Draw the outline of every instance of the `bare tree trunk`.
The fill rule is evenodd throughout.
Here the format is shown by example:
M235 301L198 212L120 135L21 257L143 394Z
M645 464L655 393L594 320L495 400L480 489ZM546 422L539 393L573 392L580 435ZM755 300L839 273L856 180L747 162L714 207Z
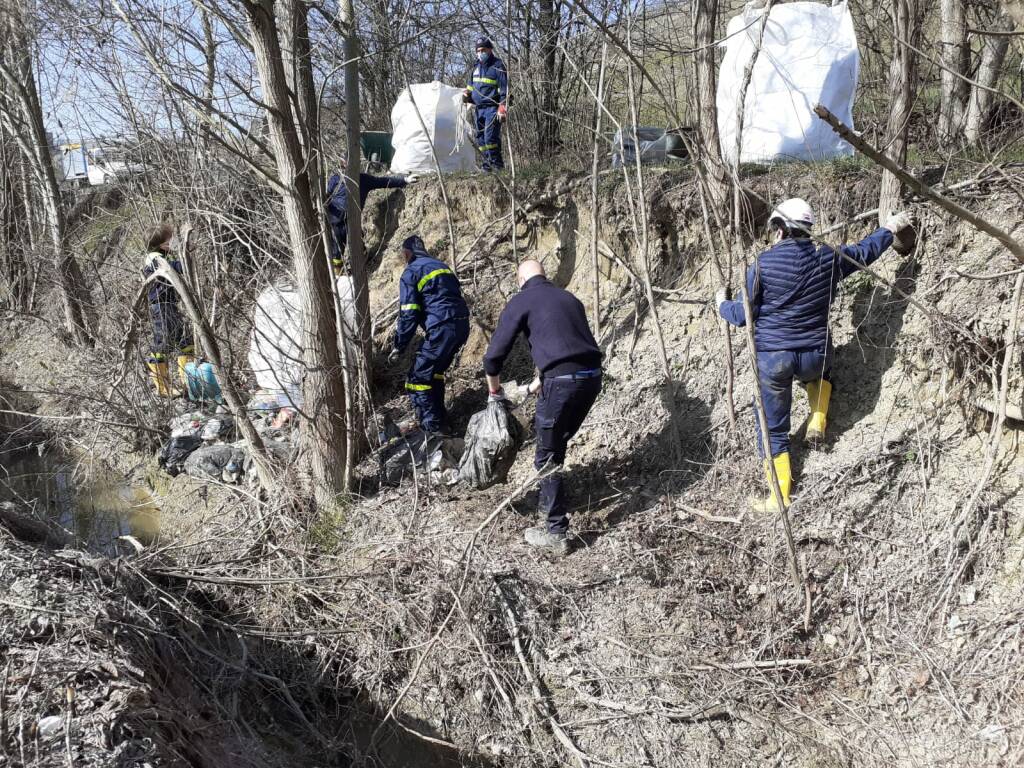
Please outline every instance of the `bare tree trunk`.
M599 249L600 234L599 229L600 213L599 187L598 187L602 140L601 130L604 105L605 75L607 60L607 42L602 48L595 108L591 184L591 248L592 266L594 273L593 318L594 334L598 340L601 336L601 308L600 289L601 275Z
M940 141L944 144L949 144L955 141L959 135L967 102L968 90L966 81L960 75L966 75L970 68L970 50L967 39L966 10L965 0L941 0L940 14L941 18L941 61L945 68L941 72L940 118L938 131Z
M361 123L359 68L360 47L352 0L341 0L339 8L345 38L344 43L345 67L344 71L347 142L345 183L347 191L347 255L355 298L357 346L361 353L358 370L353 365L349 371L355 374L354 379L369 387L369 363L372 353L370 326L369 287L362 227L362 201L360 193L361 149L360 145ZM363 408L352 407L351 412L359 418L359 424L350 425L350 433L362 432Z
M26 33L27 21L17 9L4 8L0 17L0 33L5 37L0 64L0 79L5 84L4 93L0 95L0 115L8 125L30 163L37 180L37 188L42 201L53 254L57 285L63 303L66 329L76 344L87 345L92 343L85 310L89 293L77 261L67 250L64 212L62 207L59 188L47 138L31 57L32 49Z
M975 78L977 85L972 86L964 126L965 141L970 145L976 144L981 140L993 99L993 94L990 89L997 88L1011 38L1007 35L987 35L983 37L980 63ZM998 31L1011 31L1013 26L1009 18L1000 15L999 21L991 26Z
M558 97L559 85L557 73L557 52L560 24L556 13L554 0L538 0L538 28L540 54L542 61L543 82L541 95L540 136L539 153L541 157L553 157L557 152L559 141Z
M285 69L274 11L274 0L246 2L252 44L266 108L270 141L276 164L291 248L294 255L296 278L302 312L302 345L304 362L302 440L313 483L313 493L318 505L330 505L345 491L343 470L346 462L345 393L342 383L331 278L320 231L321 226L314 203L308 164L290 104ZM288 0L295 4L303 0Z
M708 191L713 205L723 212L729 204L729 184L727 170L722 158L717 111L717 67L714 44L719 14L719 0L694 0L692 7L693 39L696 50L694 55L695 85L692 91L702 154L699 160L705 167Z
M892 0L894 36L892 57L889 76L889 92L892 96L886 134L887 155L899 166L905 166L909 142L909 122L917 89L917 54L904 40L917 48L921 37L922 15L921 0ZM881 178L879 204L879 219L883 220L901 206L902 186L899 178L886 170Z

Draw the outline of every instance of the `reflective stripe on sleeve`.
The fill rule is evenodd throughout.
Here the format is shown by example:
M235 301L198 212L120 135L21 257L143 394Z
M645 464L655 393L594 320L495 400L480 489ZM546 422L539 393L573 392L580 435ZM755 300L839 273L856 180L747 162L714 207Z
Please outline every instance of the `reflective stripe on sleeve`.
M482 83L492 85L497 85L498 81L495 79L483 77L474 77L474 83Z
M418 384L407 382L406 381L405 388L410 391L426 391L431 390L432 386L428 384Z
M427 274L420 279L417 285L417 290L422 291L425 285L431 280L441 275L448 274L453 274L452 270L445 268L441 269L437 269Z

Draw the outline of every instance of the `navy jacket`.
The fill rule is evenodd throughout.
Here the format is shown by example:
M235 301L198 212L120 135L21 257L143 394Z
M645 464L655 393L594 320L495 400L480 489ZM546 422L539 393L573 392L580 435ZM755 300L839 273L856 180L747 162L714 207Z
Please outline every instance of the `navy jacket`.
M893 241L893 234L882 227L855 245L842 245L839 250L857 263L852 264L839 256L832 248L805 238L787 238L761 254L747 272L747 290L755 323L755 341L758 352L809 349L824 349L827 343L829 310L840 281L859 269L858 265L869 266L886 251ZM719 312L725 320L736 326L746 325L742 300L724 302Z
M347 188L340 174L333 174L328 181L326 208L328 220L334 232L339 253L331 255L340 259L340 253L344 252L347 242ZM403 188L407 186L407 181L402 177L380 177L360 172L359 182L360 202L360 209L364 208L369 192L379 189Z
M589 327L584 306L573 294L552 284L546 277L536 276L527 281L519 293L511 299L501 314L484 359L484 371L491 376L498 375L519 334L525 333L534 362L544 376L557 376L600 367L602 355Z
M402 274L400 281L400 305L394 347L401 352L410 342L418 326L428 330L444 321L469 317L469 311L462 294L459 281L452 270L444 263L430 256L425 250L419 249Z
M147 296L149 304L153 307L159 306L163 307L172 306L176 312L179 298L175 290L166 278L161 277L147 284ZM143 278L148 278L156 269L153 257L158 256L164 258L172 269L180 275L184 275L181 262L173 256L158 251L154 251L147 254L143 264L142 272Z
M473 103L478 107L495 107L506 101L508 89L507 72L503 62L491 52L485 61L476 63L471 73L467 87L471 92Z

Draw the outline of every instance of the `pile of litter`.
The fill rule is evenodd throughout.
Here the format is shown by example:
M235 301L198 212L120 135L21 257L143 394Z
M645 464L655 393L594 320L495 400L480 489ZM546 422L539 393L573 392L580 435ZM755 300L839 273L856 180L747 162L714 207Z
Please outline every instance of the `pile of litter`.
M240 484L250 473L252 462L245 440L238 440L234 418L219 405L214 411L192 410L174 417L169 424L170 438L158 455L158 465L172 477L183 473L194 478L219 481L229 484ZM276 396L258 391L249 404L249 416L261 436L268 451L283 464L289 462L296 439L296 411L289 405L281 405Z

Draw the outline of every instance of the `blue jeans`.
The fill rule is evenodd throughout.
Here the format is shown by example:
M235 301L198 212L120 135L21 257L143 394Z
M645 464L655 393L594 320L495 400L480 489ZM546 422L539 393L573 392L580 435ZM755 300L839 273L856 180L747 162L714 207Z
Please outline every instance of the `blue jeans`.
M833 354L830 346L824 350L805 350L757 352L760 391L764 405L772 457L788 452L790 448L792 389L794 380L804 384L821 380L829 381ZM759 419L755 410L755 425L757 432L757 445L763 459L763 450Z
M504 168L501 146L501 124L498 118L496 106L477 106L476 111L476 127L477 145L482 157L482 169L486 171L493 170L500 170Z
M459 318L442 322L427 330L425 339L418 351L407 377L406 388L423 430L430 432L441 432L446 425L448 415L445 406L445 374L468 339L469 331L469 318Z

